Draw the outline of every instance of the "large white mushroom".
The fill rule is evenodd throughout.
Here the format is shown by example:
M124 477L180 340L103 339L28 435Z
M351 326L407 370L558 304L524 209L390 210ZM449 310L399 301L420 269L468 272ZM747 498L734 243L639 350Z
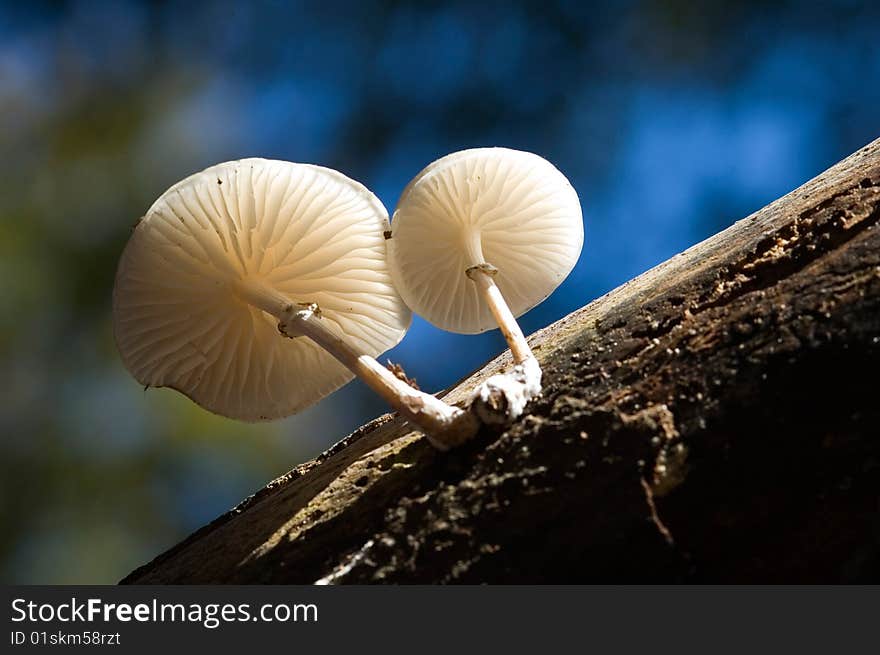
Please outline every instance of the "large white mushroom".
M574 188L559 170L536 154L503 148L478 148L450 154L428 165L404 190L393 215L389 252L392 277L405 302L417 313L436 326L458 333L479 333L499 326L509 345L516 365L512 375L494 377L476 391L484 402L494 395L501 397L508 409L505 421L520 414L526 402L540 391L541 371L515 318L547 298L573 269L583 246L583 226L580 202Z
M408 328L412 316L393 286L386 259L387 213L380 201L362 185L333 170L312 165L249 158L213 166L174 185L156 201L135 228L120 260L113 295L113 322L116 341L126 367L142 385L174 388L214 413L249 421L272 419L292 414L319 400L357 375L407 418L421 427L439 444L457 440L455 435L476 432L473 416L407 385L373 358L398 343Z

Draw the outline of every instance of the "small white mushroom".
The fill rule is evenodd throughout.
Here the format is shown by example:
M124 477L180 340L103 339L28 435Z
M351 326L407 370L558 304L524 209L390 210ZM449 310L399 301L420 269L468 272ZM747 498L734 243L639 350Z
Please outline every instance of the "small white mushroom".
M259 159L247 159L215 165L174 185L156 201L135 228L120 260L113 295L114 335L125 366L143 385L174 388L212 412L241 420L268 420L290 415L314 403L358 375L407 418L433 436L475 431L473 416L407 385L373 358L401 341L412 316L394 288L388 269L384 231L388 228L387 211L367 188L330 168Z
M503 399L505 411L500 418L496 412L480 413L484 421L509 420L519 415L526 402L540 392L541 371L515 319L548 297L571 271L579 257L583 242L582 211L576 191L562 173L546 160L535 154L503 148L478 148L450 154L430 164L405 188L393 216L389 252L392 277L405 302L417 313L436 326L453 332L478 333L499 326L510 347L516 366L511 376L494 376L476 391L474 398L486 402L494 397Z

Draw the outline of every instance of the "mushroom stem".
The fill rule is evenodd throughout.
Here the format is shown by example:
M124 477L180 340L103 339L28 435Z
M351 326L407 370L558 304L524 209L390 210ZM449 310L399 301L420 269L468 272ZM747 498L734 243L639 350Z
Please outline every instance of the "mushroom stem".
M466 269L466 274L477 286L487 303L511 350L515 365L510 373L493 375L476 388L471 397L471 407L484 423L504 425L519 417L529 401L541 393L542 371L528 344L520 327L494 280L498 270L490 264L484 263Z
M336 359L362 380L405 418L423 430L431 443L440 450L447 450L475 436L480 423L472 413L450 405L432 395L413 388L396 376L372 357L357 351L343 339L335 334L321 318L320 308L314 303L295 304L283 294L267 285L253 281L241 281L236 286L237 293L245 302L268 313L278 319L280 333L291 338L302 336L308 337Z
M522 364L528 359L534 357L523 333L494 280L498 270L490 264L483 263L466 269L465 273L476 285L485 299L511 350L515 363Z

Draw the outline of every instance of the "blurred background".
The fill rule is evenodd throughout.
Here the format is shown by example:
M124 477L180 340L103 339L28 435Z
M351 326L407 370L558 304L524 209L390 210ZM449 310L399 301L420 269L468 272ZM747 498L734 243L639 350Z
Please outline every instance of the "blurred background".
M170 184L213 163L254 155L335 167L370 186L391 209L407 181L434 158L465 147L500 145L535 151L552 161L571 179L584 205L586 244L580 263L556 293L521 320L526 333L538 329L780 196L880 134L880 3L716 2L705 8L687 1L577 2L323 2L0 2L0 510L0 581L7 583L112 583L262 486L386 409L356 381L301 415L271 424L246 425L210 415L171 390L144 390L122 369L110 328L110 299L116 261L135 221ZM417 319L405 341L388 354L432 392L450 384L505 348L497 331L474 337L446 334Z

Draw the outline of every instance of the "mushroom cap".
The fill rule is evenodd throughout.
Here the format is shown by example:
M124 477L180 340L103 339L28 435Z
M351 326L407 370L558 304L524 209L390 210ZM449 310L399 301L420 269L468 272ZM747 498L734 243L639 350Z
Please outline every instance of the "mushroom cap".
M477 148L451 154L434 161L405 187L392 218L392 235L388 242L389 259L393 280L405 302L415 312L442 329L462 333L477 333L498 327L489 308L465 272L470 267L487 262L498 269L495 282L516 317L545 300L568 275L578 260L583 244L582 212L577 193L563 174L550 163L536 154L503 148Z
M328 326L356 350L375 357L401 341L412 316L394 288L387 265L384 232L387 228L387 210L368 189L338 172L318 166L254 158L222 163L186 178L165 192L138 223L120 259L113 295L113 325L116 342L126 368L143 385L174 388L213 413L250 422L284 417L307 407L352 379L352 373L306 336L290 339L279 335L278 319L244 302L236 291L242 283L268 285L294 302L317 303Z

